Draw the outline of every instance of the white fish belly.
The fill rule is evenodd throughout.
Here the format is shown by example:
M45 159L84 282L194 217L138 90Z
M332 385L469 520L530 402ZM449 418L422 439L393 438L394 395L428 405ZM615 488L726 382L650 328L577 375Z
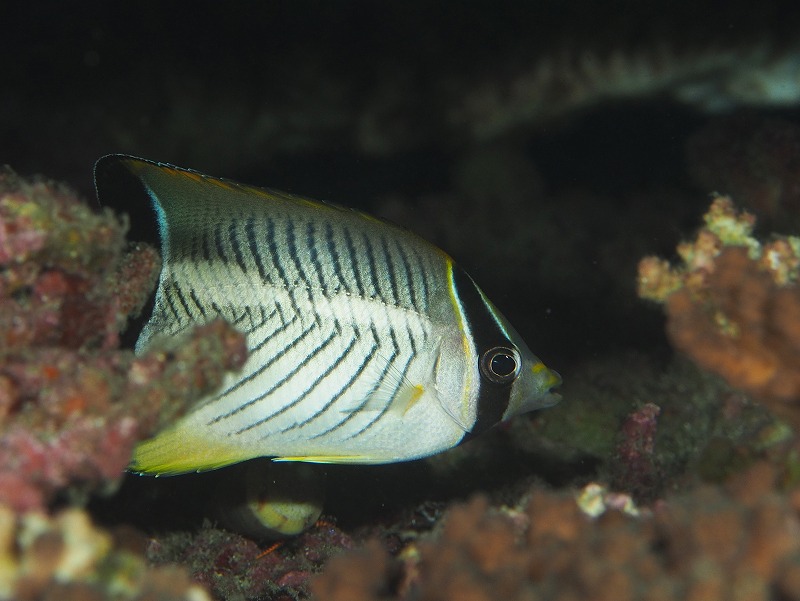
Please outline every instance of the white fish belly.
M245 449L250 456L316 456L351 457L366 462L395 461L427 455L454 446L464 434L464 428L447 415L440 402L435 388L433 374L439 348L436 344L437 326L429 318L411 310L341 294L328 296L304 288L275 290L270 303L254 313L260 317L241 321L239 326L247 333L251 355L239 374L229 376L218 393L186 418L185 426Z

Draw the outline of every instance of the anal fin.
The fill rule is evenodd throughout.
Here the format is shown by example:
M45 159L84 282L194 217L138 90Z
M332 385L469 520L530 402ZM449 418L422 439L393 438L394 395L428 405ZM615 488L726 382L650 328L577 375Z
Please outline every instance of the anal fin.
M243 461L253 456L240 447L209 437L201 437L182 427L173 427L160 433L153 438L142 441L135 447L129 471L136 473L154 475L171 475L212 470Z
M301 462L327 464L350 464L373 463L380 461L376 459L371 459L367 456L363 455L310 455L306 456L293 456L275 457L272 461L279 462Z

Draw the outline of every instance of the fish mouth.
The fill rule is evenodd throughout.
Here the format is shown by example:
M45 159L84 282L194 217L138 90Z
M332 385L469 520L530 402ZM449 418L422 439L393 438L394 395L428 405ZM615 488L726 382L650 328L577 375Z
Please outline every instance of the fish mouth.
M548 392L543 398L541 404L541 408L545 408L553 406L559 403L562 399L562 394L554 392Z
M544 396L542 400L542 407L550 407L560 402L562 398L561 394L553 391L562 385L562 378L558 372L548 368L547 370L546 385L548 392Z

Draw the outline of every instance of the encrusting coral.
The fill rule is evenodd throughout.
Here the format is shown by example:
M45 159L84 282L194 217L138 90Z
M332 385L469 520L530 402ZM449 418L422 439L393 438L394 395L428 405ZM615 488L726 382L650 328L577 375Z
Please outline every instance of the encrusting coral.
M312 588L317 601L419 600L424 601L556 600L663 601L677 599L690 601L800 599L800 496L797 491L787 496L775 491L775 472L761 463L723 487L706 487L661 503L638 518L626 508L610 508L597 519L589 518L570 495L536 488L522 509L492 508L482 496L450 510L436 535L407 547L398 560L391 560L379 544L333 559Z
M219 384L226 369L237 368L246 355L243 337L221 321L196 331L188 338L137 358L129 351L117 351L119 333L130 315L141 310L160 267L157 253L148 246L135 246L124 253L126 224L107 211L97 215L65 188L45 181L28 182L7 171L0 175L0 451L0 501L20 510L43 509L58 491L72 487L71 492L106 488L121 478L135 443L152 433L201 394Z
M186 410L205 393L219 385L226 370L239 368L246 356L244 337L225 322L214 322L135 357L132 351L118 349L120 333L129 317L141 311L160 268L157 251L145 245L125 246L126 223L108 211L95 213L66 188L43 180L26 181L7 169L0 172L0 506L2 570L0 598L142 598L158 592L142 583L169 579L164 572L147 572L141 553L129 569L143 573L125 594L106 588L85 588L82 581L97 583L125 569L113 563L119 559L105 533L90 526L87 515L77 508L51 518L46 513L60 501L80 502L88 493L112 491L123 476L134 445ZM181 571L182 584L161 590L159 599L206 599L206 593L191 585ZM71 545L79 530L102 547L80 574L64 569L88 553L86 545Z
M646 257L639 264L639 293L641 297L664 303L668 319L667 331L673 345L703 368L721 375L732 385L748 392L798 427L800 423L800 290L798 284L798 268L800 264L800 239L792 237L776 237L764 245L751 236L755 218L746 213L737 214L729 197L720 197L715 199L705 219L706 223L694 242L681 244L677 250L684 263L677 268L656 257Z
M57 492L65 490L73 495L95 490L106 490L120 479L129 462L133 446L187 408L198 395L218 383L226 367L233 367L245 353L240 336L222 321L197 330L185 340L135 359L130 352L89 351L64 348L43 348L1 353L0 376L5 384L3 397L5 413L0 424L0 501L20 511L45 508ZM219 362L227 354L228 361Z

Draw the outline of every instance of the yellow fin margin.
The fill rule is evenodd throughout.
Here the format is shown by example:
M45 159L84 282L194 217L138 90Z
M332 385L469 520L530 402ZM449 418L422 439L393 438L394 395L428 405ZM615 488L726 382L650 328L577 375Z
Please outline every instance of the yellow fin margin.
M253 455L240 447L209 438L204 438L192 435L182 428L172 428L138 444L135 448L129 470L136 473L154 475L171 475L212 470L250 459Z
M303 462L314 463L337 464L350 464L373 463L380 462L380 459L372 459L367 456L346 455L340 456L331 455L327 456L324 455L310 456L294 456L276 457L272 461L281 462Z

